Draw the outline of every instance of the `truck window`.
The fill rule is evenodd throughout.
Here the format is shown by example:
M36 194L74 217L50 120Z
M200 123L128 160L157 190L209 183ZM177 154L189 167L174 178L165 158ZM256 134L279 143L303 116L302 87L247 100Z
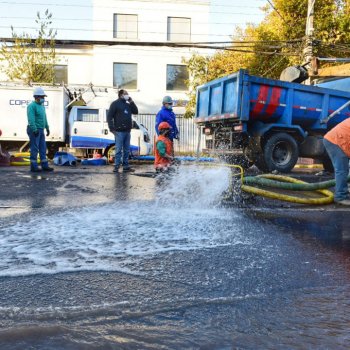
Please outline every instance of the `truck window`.
M77 112L76 121L89 122L99 122L99 110L97 109L78 109Z

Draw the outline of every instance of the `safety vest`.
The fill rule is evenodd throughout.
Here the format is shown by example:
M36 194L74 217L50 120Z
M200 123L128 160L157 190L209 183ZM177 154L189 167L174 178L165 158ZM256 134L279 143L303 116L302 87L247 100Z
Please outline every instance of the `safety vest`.
M339 146L348 157L350 158L350 118L347 118L347 119L340 123L327 133L324 137L326 139L330 142Z
M154 164L155 168L166 168L171 164L171 160L167 158L163 157L161 157L158 151L157 147L155 147L155 162ZM173 143L171 142L169 138L168 138L163 135L159 135L157 140L156 142L156 146L159 141L161 141L165 144L166 148L166 154L171 155L173 155Z

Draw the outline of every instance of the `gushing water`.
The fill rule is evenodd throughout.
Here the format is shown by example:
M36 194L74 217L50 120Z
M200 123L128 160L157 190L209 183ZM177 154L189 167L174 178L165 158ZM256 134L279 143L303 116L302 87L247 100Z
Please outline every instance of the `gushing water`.
M87 270L131 271L126 267L128 262L143 259L153 255L174 250L186 250L208 248L222 245L246 242L241 233L238 222L240 218L233 218L234 214L227 215L224 209L216 207L224 191L228 188L230 181L230 171L226 168L209 168L189 166L180 168L178 173L155 186L155 201L128 201L64 211L56 214L42 214L3 229L0 241L0 276L7 276Z
M188 166L180 168L180 171L175 176L169 177L169 179L163 183L157 196L157 204L160 206L168 206L172 208L209 208L214 206L219 202L224 191L228 190L230 183L230 172L229 168L221 167Z

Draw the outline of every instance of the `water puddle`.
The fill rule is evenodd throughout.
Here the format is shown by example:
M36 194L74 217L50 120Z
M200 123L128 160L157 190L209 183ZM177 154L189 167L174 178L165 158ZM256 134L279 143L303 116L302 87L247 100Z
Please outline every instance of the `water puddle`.
M250 244L243 234L241 214L227 211L219 207L220 200L230 184L230 170L226 168L208 168L189 166L181 168L177 174L156 184L154 200L140 201L131 200L62 211L55 213L34 213L15 224L1 229L0 248L1 259L0 264L0 276L11 276L89 270L120 271L132 273L125 265L132 260L137 260L157 254L173 251L184 250L205 249L221 245Z

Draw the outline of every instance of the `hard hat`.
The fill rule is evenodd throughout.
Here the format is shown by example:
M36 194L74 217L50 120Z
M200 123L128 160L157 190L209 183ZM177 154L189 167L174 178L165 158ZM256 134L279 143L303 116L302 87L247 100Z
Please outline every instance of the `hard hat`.
M44 91L41 87L36 87L33 92L33 96L47 96Z
M162 103L166 103L170 104L174 102L173 101L171 97L169 96L164 96L162 102Z
M165 122L161 122L158 127L158 129L159 131L163 129L171 129L171 127L169 123Z

